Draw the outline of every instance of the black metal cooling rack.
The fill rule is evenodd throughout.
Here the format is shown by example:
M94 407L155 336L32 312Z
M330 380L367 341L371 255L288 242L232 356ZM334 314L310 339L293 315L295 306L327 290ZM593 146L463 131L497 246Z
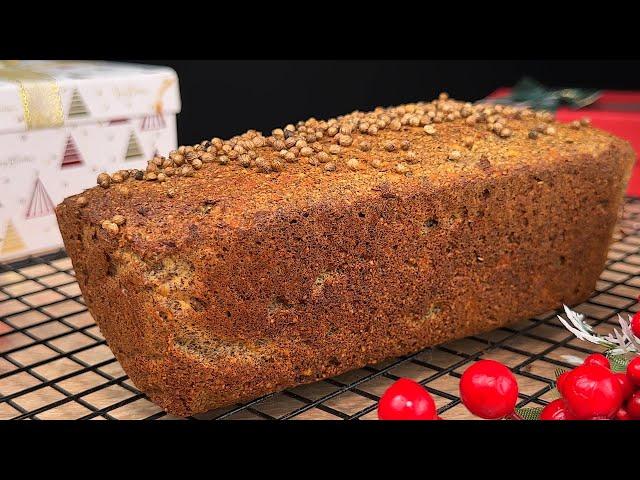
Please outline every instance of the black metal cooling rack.
M51 254L0 265L0 419L172 419L134 386L115 359L86 308L74 277L71 263L63 250ZM517 376L520 387L520 405L544 405L554 398L553 383L556 368L570 368L599 347L576 340L557 320L555 312L549 312L533 319L360 369L333 378L266 396L250 402L190 417L196 419L376 419L376 402L387 387L399 377L410 377L422 383L433 395L441 415L446 419L471 418L458 397L458 379L469 364L481 358L491 358L507 364ZM637 298L640 293L640 200L628 198L609 253L606 267L591 298L574 308L584 314L596 330L606 331L616 325L618 313L633 313L638 309Z

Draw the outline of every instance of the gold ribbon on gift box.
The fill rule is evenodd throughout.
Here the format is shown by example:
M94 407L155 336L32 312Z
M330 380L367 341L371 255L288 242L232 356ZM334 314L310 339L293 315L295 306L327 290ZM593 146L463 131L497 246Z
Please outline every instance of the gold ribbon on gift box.
M25 124L29 130L33 129L57 127L63 125L63 110L59 87L55 79L50 75L22 66L18 60L5 60L0 62L0 79L17 83L23 108Z

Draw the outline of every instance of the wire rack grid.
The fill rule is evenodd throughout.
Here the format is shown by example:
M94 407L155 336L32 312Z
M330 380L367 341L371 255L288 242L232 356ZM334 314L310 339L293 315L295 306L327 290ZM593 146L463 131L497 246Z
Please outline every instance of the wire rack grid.
M0 419L177 419L159 408L135 387L114 357L84 304L69 258L63 250L54 253L0 265ZM520 390L518 406L541 406L554 399L553 382L557 368L570 368L601 347L576 340L559 322L554 311L483 334L473 336L349 372L340 376L266 396L247 403L194 416L189 419L377 419L376 410L377 401L387 387L400 377L408 377L420 382L432 393L441 416L448 420L472 418L458 398L458 385L461 374L471 363L480 359L496 359L511 367L518 380ZM640 292L640 199L627 199L608 254L607 264L590 299L574 308L586 315L588 321L598 332L607 332L617 324L617 315L638 311L637 299Z

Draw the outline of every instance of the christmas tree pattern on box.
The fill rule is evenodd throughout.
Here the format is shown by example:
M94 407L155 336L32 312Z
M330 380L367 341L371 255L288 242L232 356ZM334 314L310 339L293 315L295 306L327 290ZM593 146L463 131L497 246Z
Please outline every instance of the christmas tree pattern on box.
M79 93L77 87L73 92L70 106L68 114L68 118L76 118L86 116L89 114L88 108L87 107Z
M0 254L7 254L23 250L26 246L24 242L18 233L14 226L12 221L8 220L6 224L4 234L2 239L0 239L2 243L1 242Z
M125 156L125 160L131 160L142 156L143 152L134 131L131 131L129 138Z
M34 188L26 215L26 219L30 219L53 214L55 207L44 186L41 180L37 177Z
M80 166L84 164L83 158L82 157L71 135L68 138L60 167L64 169L64 168Z
M165 128L166 124L164 118L162 114L158 114L154 115L149 115L144 117L141 123L140 129L143 131L155 130L159 130Z

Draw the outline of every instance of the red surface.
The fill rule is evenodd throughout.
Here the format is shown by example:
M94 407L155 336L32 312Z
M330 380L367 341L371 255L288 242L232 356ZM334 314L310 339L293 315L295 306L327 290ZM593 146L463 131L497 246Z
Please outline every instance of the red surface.
M637 153L640 154L640 92L620 91L604 91L599 99L593 104L578 110L574 110L564 107L557 110L556 117L559 122L566 122L587 117L591 120L593 126L609 132L629 141ZM640 196L640 162L636 161L628 187L627 194L633 196ZM501 88L491 94L488 98L499 98L507 95L511 89Z

